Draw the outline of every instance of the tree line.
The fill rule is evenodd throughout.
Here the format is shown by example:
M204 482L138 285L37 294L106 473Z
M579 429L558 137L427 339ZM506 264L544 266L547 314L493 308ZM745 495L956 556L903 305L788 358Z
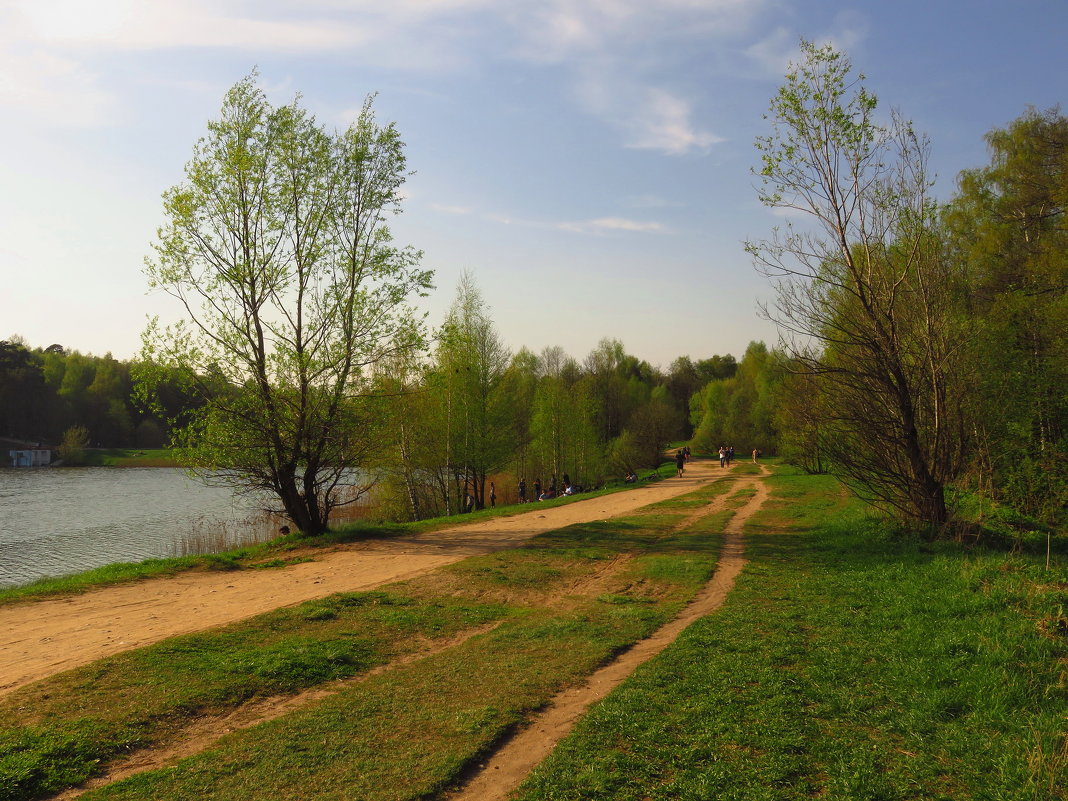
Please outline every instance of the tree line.
M166 420L179 416L182 411L195 408L201 401L192 393L185 391L178 379L160 382L158 407L162 414L156 414L138 399L135 390L136 363L115 359L110 354L95 356L54 344L44 347L30 347L17 336L0 342L0 435L11 439L57 446L72 429L80 429L86 445L97 447L161 448L167 445L170 433Z

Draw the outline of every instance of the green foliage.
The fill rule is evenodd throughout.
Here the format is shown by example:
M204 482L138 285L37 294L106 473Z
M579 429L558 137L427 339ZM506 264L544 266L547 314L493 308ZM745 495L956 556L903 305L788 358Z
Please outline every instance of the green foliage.
M962 312L976 319L978 331L969 353L976 364L977 439L970 477L978 486L1024 511L1054 523L1065 521L1068 492L1068 292L1068 230L1064 224L1068 198L1068 120L1055 109L1039 113L1031 109L1004 129L995 130L986 136L991 155L990 165L961 173L960 190L945 215L956 248L969 267L969 291L962 296Z
M61 444L64 433L76 427L87 430L87 444L106 447L161 446L166 435L164 426L152 411L139 405L131 393L134 364L114 360L110 354L100 357L69 351L58 345L30 349L19 341L2 341L0 345L0 436L54 445Z
M783 378L777 355L768 351L763 343L751 342L732 376L711 381L691 399L691 421L695 424L694 445L703 450L713 452L721 445L734 445L739 459L755 448L772 455L777 449L779 433L776 425L775 412L779 399L779 386Z
M89 444L89 431L83 426L73 426L64 433L62 442L58 449L57 454L66 466L76 466L86 464L86 449Z
M272 493L287 517L306 534L324 531L333 509L359 495L367 485L358 472L378 446L377 428L382 418L370 368L395 354L422 346L420 323L405 305L408 297L428 289L431 273L418 269L419 253L395 247L384 217L400 209L401 187L408 173L402 143L394 125L377 126L368 97L355 123L332 136L296 103L276 109L269 104L252 74L228 91L219 118L208 123L208 135L197 143L183 183L164 193L165 223L146 270L150 286L178 298L187 317L170 327L153 320L143 337L145 395L153 398L160 373L182 374L203 401L178 432L187 459L219 481Z

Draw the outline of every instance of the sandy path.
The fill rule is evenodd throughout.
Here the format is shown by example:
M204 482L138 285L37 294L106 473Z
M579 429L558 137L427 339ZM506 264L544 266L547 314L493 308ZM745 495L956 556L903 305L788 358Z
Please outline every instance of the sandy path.
M711 461L690 463L684 476L555 508L536 508L523 514L398 539L363 542L320 554L315 561L265 571L199 572L111 587L67 598L24 602L0 607L0 696L36 680L112 655L170 637L219 626L278 608L339 592L360 591L421 574L467 557L515 546L540 533L563 526L625 514L646 505L688 492L726 473Z
M584 685L561 693L531 723L502 745L459 790L447 796L450 801L504 801L568 733L591 705L605 697L628 677L640 665L663 651L691 623L719 608L732 588L745 563L743 552L742 533L745 522L766 501L768 494L765 483L754 477L740 481L735 491L754 486L757 492L732 518L725 529L725 539L717 568L711 580L679 616L593 674Z

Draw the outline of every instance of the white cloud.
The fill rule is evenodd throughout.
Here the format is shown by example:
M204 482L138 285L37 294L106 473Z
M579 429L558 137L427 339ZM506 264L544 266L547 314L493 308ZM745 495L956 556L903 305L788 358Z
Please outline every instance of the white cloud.
M630 133L625 146L632 148L657 150L667 154L680 155L694 150L706 151L714 144L726 141L721 137L697 128L692 120L693 110L691 103L662 89L648 89L646 93L646 103L636 110L637 114L625 123Z
M516 56L540 62L563 62L574 58L614 51L623 59L628 55L668 38L683 36L695 38L744 30L767 5L766 0L584 0L533 0L529 2L508 4L502 12L518 35Z
M579 222L564 222L556 225L557 229L578 233L603 233L609 231L622 231L646 233L667 233L668 229L662 223L633 220L615 217L607 217Z
M475 66L491 69L494 58L562 67L582 109L618 130L623 146L675 155L706 150L723 140L701 123L692 96L696 93L663 76L683 64L683 51L694 57L748 28L774 0L518 0L505 4L482 0L345 0L93 0L15 0L0 11L0 37L19 41L36 55L22 57L9 73L27 77L25 90L39 107L70 95L86 120L100 119L109 99L98 87L90 65L96 53L201 48L249 52L254 54L344 52L347 58L409 71L444 71ZM13 106L13 88L8 85L0 103ZM664 63L664 52L681 62ZM70 108L69 103L55 102L56 108ZM762 57L757 45L753 57Z

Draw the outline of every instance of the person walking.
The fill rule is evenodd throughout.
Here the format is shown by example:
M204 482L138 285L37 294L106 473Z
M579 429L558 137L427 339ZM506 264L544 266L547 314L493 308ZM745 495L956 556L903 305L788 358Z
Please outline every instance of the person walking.
M685 457L681 449L676 451L675 458L677 470L677 477L682 477L684 471Z
M721 445L719 449L719 459L721 467L722 468L726 466L727 451L725 446Z
M752 452L752 461L754 464L758 463L759 450L755 448L754 448Z

